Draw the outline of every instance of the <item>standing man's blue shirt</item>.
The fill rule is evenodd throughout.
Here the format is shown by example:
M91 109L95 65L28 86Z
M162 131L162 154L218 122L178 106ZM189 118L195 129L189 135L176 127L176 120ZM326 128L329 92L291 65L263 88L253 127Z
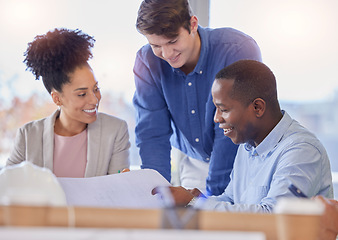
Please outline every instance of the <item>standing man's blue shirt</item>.
M229 182L229 176L238 147L229 139L224 137L223 131L213 121L215 110L211 94L211 87L217 72L226 66L241 59L251 59L261 61L260 51L255 41L250 37L236 30L230 28L216 29L211 29L199 27L198 31L201 41L200 57L194 70L187 75L179 69L172 68L167 62L155 56L149 44L141 48L137 54L134 69L136 90L133 100L136 111L136 143L139 148L142 161L142 168L150 168L159 171L169 182L171 178L170 151L172 145L193 158L210 162L209 173L207 180L207 191L214 195L221 194Z
M222 195L205 199L201 198L195 203L194 207L201 208L207 210L217 210L243 212L271 212L279 197L294 197L292 193L288 190L288 186L292 183L301 189L309 197L317 195L322 195L328 198L333 198L332 178L329 159L325 149L318 139L311 133L294 120L285 112L283 118L269 134L256 148L248 144L241 144L236 157L230 183Z

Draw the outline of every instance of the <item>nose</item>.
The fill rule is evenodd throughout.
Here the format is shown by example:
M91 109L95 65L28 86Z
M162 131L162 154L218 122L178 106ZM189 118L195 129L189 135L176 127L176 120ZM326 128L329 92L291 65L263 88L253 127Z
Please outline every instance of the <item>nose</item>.
M168 59L172 57L173 53L173 51L171 47L169 46L163 46L162 49L162 54L163 58Z
M220 123L224 121L224 119L222 118L220 110L216 108L216 111L214 117L214 122L216 123Z
M91 91L90 98L90 104L96 105L98 104L100 100L100 93L95 92L94 90L92 93ZM99 94L99 96L97 95L98 94Z

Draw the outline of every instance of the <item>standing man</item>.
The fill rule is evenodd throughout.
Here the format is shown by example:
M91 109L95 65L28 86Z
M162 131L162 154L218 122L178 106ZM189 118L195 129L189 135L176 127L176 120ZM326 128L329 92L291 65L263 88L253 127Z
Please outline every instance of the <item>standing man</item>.
M246 34L230 28L215 29L203 28L199 26L197 17L192 14L187 0L144 0L141 4L139 9L136 26L138 31L146 37L149 43L141 48L137 54L134 68L136 91L134 95L133 102L136 109L136 143L139 148L142 162L141 167L155 169L170 181L171 177L170 151L172 146L180 150L185 155L180 162L179 171L181 185L187 188L197 187L212 195L218 195L222 193L229 182L229 177L238 146L232 143L229 138L224 140L223 132L213 121L215 110L212 100L211 87L216 73L224 67L240 59L251 59L261 61L261 54L259 48L254 40Z

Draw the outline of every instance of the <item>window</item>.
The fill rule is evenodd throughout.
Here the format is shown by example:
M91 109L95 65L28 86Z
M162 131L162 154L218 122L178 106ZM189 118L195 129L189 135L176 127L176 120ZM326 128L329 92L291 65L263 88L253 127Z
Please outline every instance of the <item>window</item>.
M338 16L335 11L338 6L338 1L330 0L324 2L300 0L295 1L289 0L271 1L267 0L247 1L236 1L210 0L210 27L233 27L253 37L257 42L261 49L263 60L272 70L276 76L279 97L282 108L303 125L316 134L327 150L331 163L335 185L336 200L338 196L338 108L338 74L336 70L338 63L337 57L338 53L338 31L334 24L338 22Z
M147 41L135 28L136 16L141 0L116 1L64 0L18 0L0 1L0 30L2 38L0 48L1 55L0 65L0 168L4 165L11 149L17 128L27 122L47 116L56 108L50 98L41 81L34 81L33 75L25 70L23 54L29 42L38 34L43 34L56 27L63 27L73 29L80 29L96 38L96 42L93 51L94 58L90 61L101 88L103 97L101 103L100 110L120 117L128 121L131 145L131 154L132 164L139 165L138 151L135 146L134 133L134 111L131 101L134 90L133 67L136 51ZM250 1L240 0L236 1L210 0L210 27L232 27L242 31L254 38L260 46L264 61L274 72L277 78L279 96L282 108L286 110L296 119L316 134L326 147L332 164L332 171L338 172L338 107L338 72L336 71L338 50L338 31L335 25L338 21L338 15L334 12L338 7L337 0L318 1L294 0L280 0L276 1L262 0ZM203 1L192 0L195 8ZM338 176L334 174L334 180L338 183Z
M137 50L146 43L146 39L138 33L135 26L137 13L141 0L116 1L66 0L33 0L29 1L19 0L4 1L0 0L0 30L2 38L0 48L1 55L0 64L0 167L4 165L12 148L16 130L25 123L34 120L47 116L56 109L56 107L44 87L42 81L35 81L32 73L25 70L23 54L27 47L27 43L32 41L36 35L43 34L55 28L61 28L80 29L84 32L95 37L96 41L93 50L93 58L90 62L102 91L102 99L99 110L125 119L129 125L130 141L132 145L131 156L132 164L140 164L134 138L134 110L131 102L134 89L133 66Z

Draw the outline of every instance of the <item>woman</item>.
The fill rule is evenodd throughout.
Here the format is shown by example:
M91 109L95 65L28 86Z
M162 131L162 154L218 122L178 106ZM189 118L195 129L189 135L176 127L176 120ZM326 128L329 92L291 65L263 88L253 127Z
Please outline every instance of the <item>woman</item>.
M16 164L25 161L29 161L39 166L49 168L58 177L93 177L121 172L129 167L129 136L126 122L115 117L102 113L98 113L98 108L101 97L99 86L88 61L92 56L91 49L95 42L94 38L77 30L55 29L44 35L36 36L33 42L29 43L25 55L24 62L38 80L41 76L45 87L50 94L54 103L59 107L50 117L28 123L19 129L16 136L15 145L6 165Z

